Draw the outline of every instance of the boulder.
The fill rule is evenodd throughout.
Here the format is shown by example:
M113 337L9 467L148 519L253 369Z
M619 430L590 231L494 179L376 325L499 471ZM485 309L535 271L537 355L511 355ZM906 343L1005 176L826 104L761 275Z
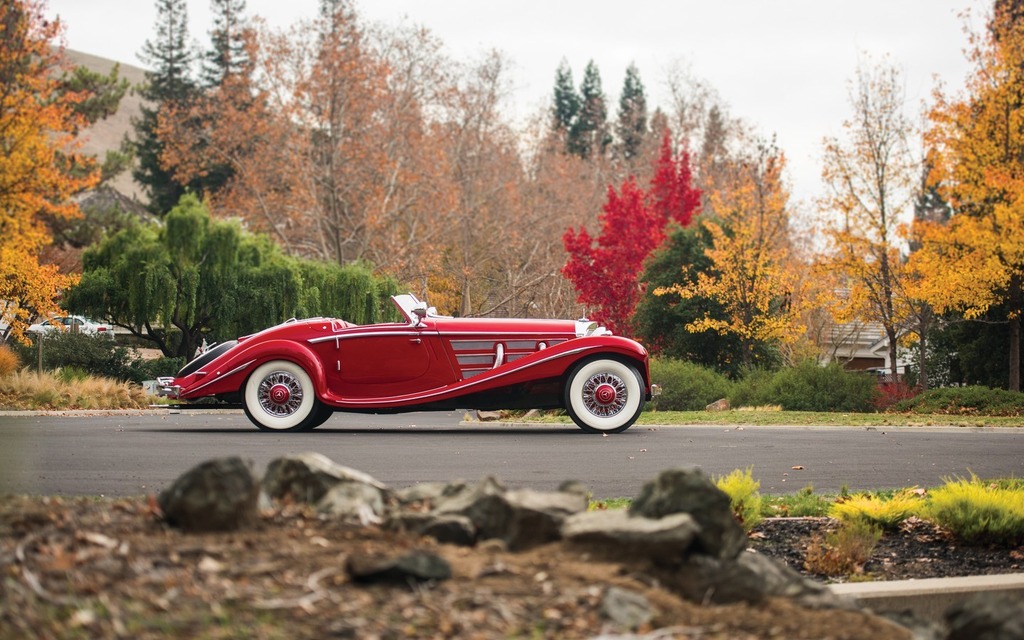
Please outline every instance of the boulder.
M471 520L467 517L456 514L449 514L439 515L430 513L405 511L393 514L386 523L386 528L399 531L406 531L435 538L438 542L463 546L473 546L476 541L476 529Z
M726 398L722 398L706 406L705 410L709 412L728 411L731 407L730 401Z
M259 484L252 471L251 464L236 456L211 460L197 465L174 481L171 486L158 495L158 504L166 521L171 525L187 531L198 532L231 531L250 526L256 521Z
M270 462L263 480L263 489L270 498L314 505L318 503L332 487L344 483L358 483L379 490L382 500L386 497L387 488L371 476L363 472L338 465L324 455L317 453L305 453L278 458Z
M380 523L385 511L385 493L376 487L358 482L342 482L331 487L316 504L317 511L321 513L346 519L356 519L364 525Z
M713 482L697 468L665 470L656 479L645 484L640 494L628 508L631 515L655 519L678 513L689 513L700 528L695 545L697 551L719 558L735 558L746 548L747 542L746 534L733 515L728 495L716 487Z
M634 561L638 559L647 559L657 564L666 562L679 563L686 557L689 547L699 532L699 527L690 515L684 513L674 514L658 519L651 519L640 516L631 516L624 510L582 512L569 516L562 525L561 532L563 538L571 544L583 547L613 561Z

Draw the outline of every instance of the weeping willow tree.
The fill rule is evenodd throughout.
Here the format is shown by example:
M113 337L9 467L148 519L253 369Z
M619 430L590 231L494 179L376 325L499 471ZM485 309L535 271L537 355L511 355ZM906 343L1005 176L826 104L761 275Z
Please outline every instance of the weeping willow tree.
M68 307L80 313L102 318L157 346L167 357L191 357L202 340L221 341L257 331L292 317L333 316L361 324L392 318L389 298L398 288L392 279L375 276L369 264L340 265L296 259L285 254L268 237L244 231L236 222L214 220L195 195L185 195L159 225L137 225L113 235L88 250L83 257L82 281L69 294Z

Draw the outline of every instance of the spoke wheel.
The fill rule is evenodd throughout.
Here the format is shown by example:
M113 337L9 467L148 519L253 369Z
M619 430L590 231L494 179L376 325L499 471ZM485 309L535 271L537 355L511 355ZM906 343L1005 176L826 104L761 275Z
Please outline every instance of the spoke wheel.
M585 431L595 433L617 433L623 431L633 424L642 410L644 403L644 389L640 376L635 367L616 360L599 359L582 362L570 372L565 389L565 405L574 422Z
M329 412L315 396L312 380L302 367L292 362L280 360L267 362L256 369L245 382L243 407L248 418L261 430L280 431L302 431L316 427L329 417Z

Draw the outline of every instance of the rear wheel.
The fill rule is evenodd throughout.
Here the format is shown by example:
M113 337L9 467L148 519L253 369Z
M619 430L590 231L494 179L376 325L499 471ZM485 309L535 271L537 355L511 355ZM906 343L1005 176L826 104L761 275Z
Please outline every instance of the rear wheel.
M314 428L329 417L329 413L315 396L312 380L302 367L290 361L279 360L268 362L258 367L245 382L243 397L243 408L248 418L261 430L274 431L302 431Z
M592 433L616 433L626 430L639 416L644 406L644 391L642 379L634 366L612 359L597 359L584 362L576 366L569 375L565 389L565 406L573 420L582 430Z

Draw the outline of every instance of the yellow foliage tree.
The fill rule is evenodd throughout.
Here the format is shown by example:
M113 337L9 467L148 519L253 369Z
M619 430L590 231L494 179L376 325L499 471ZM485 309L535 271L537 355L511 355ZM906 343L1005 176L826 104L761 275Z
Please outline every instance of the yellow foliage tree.
M916 225L915 233L921 247L911 258L911 266L920 277L916 291L940 313L952 310L962 312L966 318L982 318L998 312L1009 325L1009 389L1020 390L1020 350L1021 316L1024 311L1024 117L1024 27L1007 5L998 3L987 31L973 36L969 56L974 65L974 73L968 78L965 96L952 98L936 91L936 103L929 115L932 125L926 136L934 162L932 178L955 212L947 225L925 222Z
M44 3L40 0L13 0L0 3L0 181L0 316L10 327L10 336L24 341L24 332L33 317L58 310L57 298L62 290L75 282L75 277L61 274L55 266L39 264L40 250L52 241L42 215L69 217L79 215L77 205L68 199L74 193L95 184L99 177L93 162L76 154L75 134L84 121L73 107L87 96L63 90L55 70L63 65L63 49L50 46L60 34L61 24L44 19Z
M729 170L725 186L711 194L710 201L714 215L706 215L700 222L712 236L713 246L705 251L712 263L711 271L698 273L694 283L674 285L657 289L655 295L674 293L685 299L700 295L717 301L723 306L724 318L707 315L687 325L687 330L695 333L705 331L736 335L742 343L741 357L745 366L751 366L756 345L761 342L792 343L804 334L799 278L791 260L788 233L788 193L783 182L785 156L772 145L761 143L751 157L737 163Z
M841 216L837 227L830 234L831 252L819 262L819 270L839 275L848 295L836 297L833 309L838 322L854 320L880 323L888 339L890 368L894 380L897 374L897 342L908 321L911 303L904 294L904 263L900 248L900 218L907 214L913 202L918 167L909 150L908 139L914 129L903 112L902 81L897 68L883 64L873 69L859 68L849 96L854 116L845 122L846 140L826 139L823 178L829 190L820 204L824 211Z

